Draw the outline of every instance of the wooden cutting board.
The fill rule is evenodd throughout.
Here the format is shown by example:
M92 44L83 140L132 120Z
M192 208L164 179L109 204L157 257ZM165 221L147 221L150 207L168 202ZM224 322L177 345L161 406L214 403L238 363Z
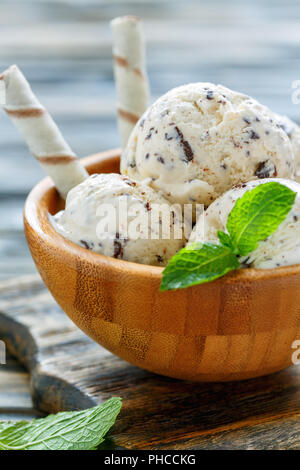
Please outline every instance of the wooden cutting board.
M152 374L130 365L114 356L96 344L75 327L57 305L37 275L0 283L0 339L4 340L8 348L30 371L33 400L36 407L46 413L90 407L112 396L122 396L124 408L103 448L150 449L300 449L300 367L296 366L282 372L267 377L240 382L208 384L183 382Z

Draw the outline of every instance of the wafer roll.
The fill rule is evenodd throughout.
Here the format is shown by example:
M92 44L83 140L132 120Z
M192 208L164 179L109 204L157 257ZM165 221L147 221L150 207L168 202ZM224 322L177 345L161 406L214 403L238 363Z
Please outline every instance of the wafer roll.
M23 136L31 152L41 165L46 173L51 177L57 189L62 197L66 198L68 191L87 178L88 174L64 139L55 123L45 108L41 105L31 89L29 84L17 66L12 66L2 74L5 83L6 101L4 108L6 112L10 117Z
M145 49L143 33L141 21L137 17L131 16L126 16L114 19L111 23L113 34L113 48L115 77L118 105L118 122L122 148L125 148L130 134L136 123L147 108L149 104L149 86L146 74L145 57Z

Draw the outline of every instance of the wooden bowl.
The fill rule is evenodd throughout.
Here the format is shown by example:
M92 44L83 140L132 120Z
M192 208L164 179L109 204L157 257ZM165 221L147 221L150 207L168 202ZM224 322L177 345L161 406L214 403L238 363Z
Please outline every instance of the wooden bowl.
M99 255L80 247L65 239L55 231L49 222L48 212L53 214L64 206L50 180L46 178L35 187L28 197L24 210L25 233L35 263L46 285L58 303L79 328L108 350L131 363L154 372L176 378L198 381L226 381L246 379L272 373L292 365L292 343L300 337L300 265L267 270L246 269L230 274L214 282L182 290L163 293L159 292L162 268L142 265ZM89 172L119 172L119 150L114 150L89 157L83 160Z

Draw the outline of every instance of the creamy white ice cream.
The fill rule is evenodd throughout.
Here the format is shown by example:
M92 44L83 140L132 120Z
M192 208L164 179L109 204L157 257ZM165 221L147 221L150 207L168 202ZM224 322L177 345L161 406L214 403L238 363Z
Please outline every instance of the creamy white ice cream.
M226 231L226 225L228 216L234 206L236 201L247 191L252 189L258 185L267 183L271 181L276 181L288 187L297 194L293 207L286 218L280 225L276 231L265 240L259 243L258 248L248 256L242 259L245 265L257 268L273 268L300 263L300 184L291 180L273 179L263 179L249 182L244 184L240 184L228 191L213 202L205 212L204 223L204 239L198 241L209 241L219 243L217 234L218 230ZM191 241L195 241L194 237L197 227L195 227L191 235ZM198 230L199 234L203 232Z
M222 86L209 83L193 83L172 90L157 100L146 112L137 124L130 138L121 160L121 172L139 181L145 180L156 190L161 190L170 201L183 204L194 202L208 205L227 190L237 183L259 178L275 177L292 178L294 173L294 155L290 141L286 134L275 121L273 113L267 108L248 96L236 92Z
M275 118L277 121L278 125L282 128L289 138L291 143L294 154L295 163L295 177L296 181L300 182L300 126L287 117L286 116L282 116L275 114Z
M53 224L56 230L67 239L92 251L120 259L152 265L164 266L175 253L184 246L185 240L183 235L182 214L180 205L171 205L166 199L152 189L118 174L95 174L71 190L67 197L65 210L60 212L53 217ZM163 216L155 209L164 208Z

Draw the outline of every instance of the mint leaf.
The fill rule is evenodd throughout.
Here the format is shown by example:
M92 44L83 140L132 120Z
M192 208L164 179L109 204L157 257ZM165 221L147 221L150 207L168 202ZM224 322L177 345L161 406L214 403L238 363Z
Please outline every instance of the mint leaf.
M28 425L28 422L26 421L20 421L16 422L10 421L3 421L5 422L0 422L0 442L2 438L2 437L8 434L17 429L24 427Z
M230 271L239 268L240 264L236 257L228 247L211 243L206 243L202 245L198 243L195 243L182 249L172 258L167 266L164 270L160 290L163 291L182 288L208 282L223 276Z
M0 422L0 450L8 450L7 446L4 445L4 442L8 441L13 440L13 436L17 436L18 438L24 431L25 433L25 428L29 426L30 424L29 422L25 421L11 422L13 421L8 421L6 422Z
M103 405L81 411L73 412L63 412L40 419L29 422L9 423L0 423L0 450L91 450L99 446L106 434L113 425L121 409L121 398L114 397L106 401Z
M256 249L259 242L264 240L275 231L284 220L291 209L295 200L296 193L287 187L277 182L271 182L262 184L247 192L240 198L236 202L234 207L228 216L227 225L227 229L230 235L235 252L243 256L248 254Z
M182 288L211 281L220 277L232 270L237 269L241 266L237 257L247 255L256 249L259 243L273 233L284 220L292 208L297 194L287 187L277 182L267 182L248 191L240 198L236 202L228 217L226 227L229 234L219 230L218 235L220 244L207 243L203 244L195 243L184 248L173 257L163 272L162 280L160 288L161 291Z
M231 249L232 252L234 252L234 250L231 238L228 234L220 230L218 230L218 237L222 245L226 246Z

